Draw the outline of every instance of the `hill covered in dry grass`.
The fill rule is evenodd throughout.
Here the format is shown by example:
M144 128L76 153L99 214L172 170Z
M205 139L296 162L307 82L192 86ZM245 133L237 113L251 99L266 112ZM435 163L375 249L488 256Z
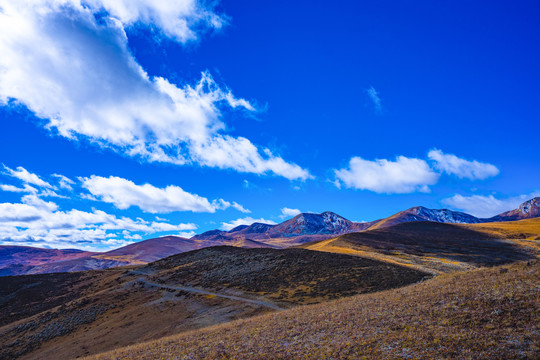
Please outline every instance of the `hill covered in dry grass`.
M346 234L327 240L305 244L299 247L314 250L355 255L410 267L435 274L454 272L485 266L494 266L522 260L535 259L540 253L538 246L540 235L540 218L512 222L477 224L448 224L432 222L418 222L402 223L385 228Z
M364 258L298 249L249 249L221 246L179 254L147 265L95 271L0 277L0 359L68 359L100 352L161 337L308 303L315 303L360 293L373 292L406 285L423 279L427 274L416 270Z
M351 297L320 304L310 305L212 327L117 350L89 358L87 360L130 359L281 359L302 358L325 359L532 359L540 357L540 285L540 265L537 260L504 266L442 275L424 282L397 289Z

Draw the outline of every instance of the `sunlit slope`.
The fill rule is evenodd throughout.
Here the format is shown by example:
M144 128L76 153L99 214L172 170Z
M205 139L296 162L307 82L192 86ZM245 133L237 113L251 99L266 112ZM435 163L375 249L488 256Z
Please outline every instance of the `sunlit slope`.
M496 233L480 226L493 226L493 224L479 224L469 225L447 224L431 222L412 222L399 224L385 228L342 235L332 239L306 244L300 247L315 250L356 255L411 267L436 274L469 269L481 266L492 266L522 260L535 258L534 248L523 246L513 240L507 240ZM503 224L506 228L516 232L521 231L521 224ZM533 224L530 228L537 228Z
M461 225L462 226L473 230L478 231L500 238L509 240L522 246L531 248L540 251L540 218L533 218L531 219L527 219L516 221L505 222L485 223Z
M408 287L371 294L365 294L325 303L305 306L187 333L114 351L89 358L93 360L124 359L366 359L534 359L539 357L540 331L540 295L538 285L540 266L536 260L528 262L443 275Z

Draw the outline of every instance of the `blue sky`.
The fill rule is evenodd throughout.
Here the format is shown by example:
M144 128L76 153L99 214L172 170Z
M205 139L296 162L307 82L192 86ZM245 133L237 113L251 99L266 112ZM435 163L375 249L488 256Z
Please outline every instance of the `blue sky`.
M280 222L299 212L333 211L353 221L371 221L413 206L455 209L487 218L540 194L539 126L540 70L540 7L535 1L374 2L354 1L223 1L213 4L182 0L165 2L90 0L39 0L30 5L14 0L0 0L0 213L0 243L65 248L106 249L165 234L187 235L253 221Z

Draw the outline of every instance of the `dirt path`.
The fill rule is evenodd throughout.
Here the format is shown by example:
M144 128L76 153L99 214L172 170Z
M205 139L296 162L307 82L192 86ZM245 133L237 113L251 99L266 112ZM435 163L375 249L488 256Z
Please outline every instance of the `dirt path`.
M270 302L259 300L252 299L243 297L212 292L202 289L190 287L176 286L155 283L143 278L139 278L138 281L150 286L173 290L177 290L189 292L197 294L208 295L224 298L231 300L239 301L256 305L270 308L276 310L282 310L282 308Z

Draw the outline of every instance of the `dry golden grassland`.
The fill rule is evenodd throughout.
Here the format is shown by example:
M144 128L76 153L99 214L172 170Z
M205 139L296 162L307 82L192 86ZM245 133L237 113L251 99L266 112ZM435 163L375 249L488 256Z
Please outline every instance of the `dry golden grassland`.
M0 359L67 359L90 355L179 333L308 303L316 303L358 294L395 288L421 281L427 274L415 270L353 256L339 255L300 249L248 249L220 246L175 255L147 265L86 272L0 277Z
M537 258L540 253L540 218L504 223L493 223L466 225L425 222L400 223L391 227L346 234L331 239L305 244L298 247L313 250L354 255L404 266L435 274L440 274L473 269L482 266L493 266L517 261Z
M527 219L518 221L491 223L485 223L465 225L460 225L460 226L479 231L501 238L510 240L522 246L530 248L540 253L540 218L534 218L532 219Z
M442 275L424 282L397 289L370 294L364 294L320 304L309 305L229 323L112 351L88 358L92 360L119 359L280 359L302 358L325 359L530 359L540 358L540 263L535 260L499 267L487 268Z

